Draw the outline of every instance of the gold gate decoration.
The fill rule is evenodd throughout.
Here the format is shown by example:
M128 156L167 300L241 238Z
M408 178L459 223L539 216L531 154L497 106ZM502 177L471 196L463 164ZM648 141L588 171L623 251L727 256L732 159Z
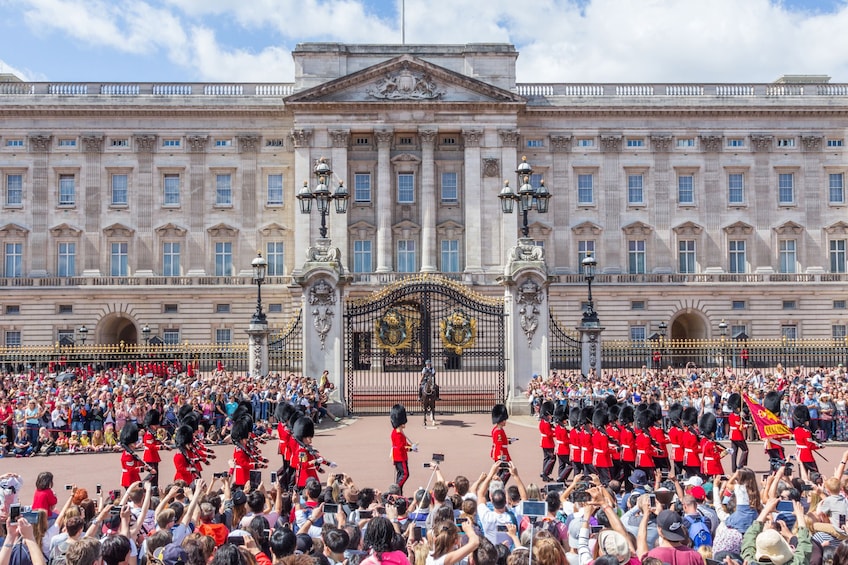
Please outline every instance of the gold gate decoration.
M445 349L451 351L457 355L462 355L464 349L474 347L477 335L477 320L471 317L461 309L455 309L451 315L440 320L440 336Z
M377 346L382 349L388 350L391 355L396 355L398 351L409 347L413 341L414 333L413 321L405 316L397 308L391 308L380 318L375 323Z

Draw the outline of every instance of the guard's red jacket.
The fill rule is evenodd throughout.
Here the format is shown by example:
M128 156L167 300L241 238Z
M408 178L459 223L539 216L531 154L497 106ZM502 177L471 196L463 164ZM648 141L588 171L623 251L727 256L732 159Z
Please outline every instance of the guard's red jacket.
M557 425L554 430L555 450L556 455L566 456L570 455L569 431L562 425Z
M314 450L309 450L302 444L298 443L298 451L296 455L297 462L296 473L296 486L300 488L304 487L309 478L314 478L319 481L318 470L321 460L316 458Z
M572 462L577 463L583 463L582 455L582 451L579 444L580 438L580 431L576 428L572 428L568 433L570 453Z
M702 471L705 475L712 476L724 475L724 471L721 459L721 447L714 441L707 438L703 438L700 444L700 448L702 455Z
M625 462L634 463L636 459L635 435L633 431L626 426L621 426L619 433L619 441L621 449L621 460Z
M541 419L539 423L539 429L541 437L540 440L540 447L543 449L552 449L555 447L554 438L554 432L553 427L549 421L545 419Z
M579 432L579 444L582 454L582 462L586 465L591 465L593 462L593 457L592 438L593 432L590 427L587 429L588 426L583 426Z
M396 428L393 428L391 433L392 451L392 458L393 462L403 462L408 461L408 452L412 447L411 443L402 431Z
M606 426L606 433L610 443L610 455L612 460L616 461L621 459L620 442L620 436L621 432L619 427L616 425L611 423Z
M144 450L142 460L148 463L157 463L161 461L159 453L159 443L154 434L150 430L146 430L143 437L143 442Z
M795 440L798 460L803 463L811 463L815 461L813 454L813 451L821 448L822 447L812 440L812 433L805 427L799 426L793 429L793 433Z
M649 432L655 443L653 457L660 459L668 459L669 454L667 449L668 439L664 431L659 426L652 426L649 431Z
M700 456L700 446L698 438L694 432L689 429L686 429L681 432L681 442L683 450L683 465L687 467L700 467L701 463Z
M635 466L645 468L654 468L655 466L653 455L654 453L654 448L651 442L650 435L644 432L641 428L637 428L635 436L636 455Z
M677 426L671 426L668 432L669 445L671 448L671 454L674 462L682 464L683 460L682 435L683 430Z
M181 450L177 450L173 458L175 469L174 481L181 480L185 481L187 484L191 484L194 480L194 464L190 461L188 459Z
M291 435L289 429L284 423L280 422L277 427L278 436L279 440L278 449L278 453L282 456L284 460L288 461L288 445L289 439Z
M612 460L610 452L610 444L608 438L601 431L596 429L592 436L592 443L593 455L592 464L597 468L608 468L612 467Z
M234 448L233 460L234 464L233 469L233 484L236 485L242 486L248 483L251 469L252 471L253 465L251 459L243 448L239 447Z
M742 441L745 439L744 432L744 424L740 416L735 413L731 413L728 417L730 433L730 441Z
M500 460L501 456L505 456L506 461L512 461L508 450L509 440L504 429L496 425L491 430L492 444L490 456L494 462Z
M121 456L122 476L121 483L122 487L127 488L136 482L140 481L140 464L133 455L124 450Z

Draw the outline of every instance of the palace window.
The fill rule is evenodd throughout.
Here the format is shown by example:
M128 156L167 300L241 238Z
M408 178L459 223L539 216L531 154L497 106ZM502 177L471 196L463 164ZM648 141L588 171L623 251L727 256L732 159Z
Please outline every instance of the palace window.
M848 247L847 240L842 239L838 240L829 240L830 273L846 273L846 258L848 258L846 251Z
M794 203L794 173L779 173L778 178L778 192L779 202L781 205L785 205Z
M230 329L220 328L215 330L215 336L216 344L221 345L226 345L232 343L232 332Z
M168 277L175 277L181 275L181 263L180 259L181 253L181 246L180 242L163 242L163 264L162 275Z
M353 269L355 273L368 273L372 272L372 244L371 240L355 240L353 243L354 256L353 265Z
M371 201L371 173L354 173L354 201L366 203Z
M732 240L728 242L729 256L729 272L735 274L745 273L747 269L746 254L746 242L743 240Z
M220 241L215 243L215 276L234 276L232 250L232 242L227 242Z
M578 205L591 205L594 203L593 196L593 187L594 175L590 173L578 174Z
M844 173L831 173L828 178L829 182L829 202L832 204L845 204L844 185Z
M283 174L269 174L267 177L267 204L271 206L278 206L283 204Z
M21 332L20 331L7 330L5 333L5 346L9 348L17 348L22 346Z
M414 188L414 173L398 173L397 178L397 203L408 204L414 203L415 199Z
M112 242L110 248L110 274L114 277L125 277L129 275L128 260L128 242Z
M114 206L124 206L128 205L128 174L111 174L111 204Z
M58 202L60 206L75 206L75 193L76 177L72 174L59 174L59 200Z
M398 240L397 245L397 272L406 273L416 272L416 259L415 240Z
M447 273L456 273L460 271L459 252L459 240L453 239L441 241L441 271Z
M4 270L4 276L8 278L19 278L23 276L23 244L19 242L5 243Z
M5 201L7 206L17 207L22 205L23 191L23 174L5 174L5 179L6 197Z
M628 274L642 274L646 273L646 244L645 240L628 240Z
M826 142L827 147L843 147L844 143L844 139L827 139L827 144Z
M180 206L180 174L165 174L163 178L163 204L166 206Z
M578 273L583 274L584 270L582 261L591 253L593 256L595 253L595 240L579 240L578 243Z
M745 196L744 191L744 173L730 173L728 176L728 201L731 205L736 204L743 204Z
M180 329L163 329L162 335L163 343L167 345L178 345L180 342Z
M644 176L641 174L630 174L628 177L628 204L633 205L639 205L644 204L644 193L643 188Z
M458 201L457 172L443 172L441 175L441 201L447 203L454 203Z
M75 262L76 250L76 246L75 242L59 242L57 252L57 275L60 277L71 277L76 276Z
M691 274L696 272L696 255L695 248L696 242L693 240L682 240L678 242L678 258L679 272L683 274Z
M796 253L796 240L790 239L779 241L779 273L795 273L797 260Z
M266 243L267 276L282 276L285 274L284 261L284 243L281 241L272 241Z
M228 173L223 173L221 174L216 174L216 206L232 206L232 175Z
M694 175L690 174L682 174L678 176L678 204L685 205L690 205L694 204Z

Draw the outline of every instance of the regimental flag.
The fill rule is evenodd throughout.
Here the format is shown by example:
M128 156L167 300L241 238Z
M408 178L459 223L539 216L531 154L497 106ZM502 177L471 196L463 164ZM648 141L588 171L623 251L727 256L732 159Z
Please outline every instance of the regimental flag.
M774 414L763 406L752 399L747 395L742 395L748 407L761 438L785 439L793 437L790 429Z

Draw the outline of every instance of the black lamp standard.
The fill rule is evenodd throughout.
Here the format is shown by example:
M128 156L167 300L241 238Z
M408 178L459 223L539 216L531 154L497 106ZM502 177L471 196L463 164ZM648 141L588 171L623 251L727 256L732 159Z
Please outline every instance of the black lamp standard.
M538 188L534 188L530 183L531 176L534 172L525 155L516 170L520 187L517 195L509 185L509 181L505 180L503 189L498 195L501 201L503 214L512 214L516 200L520 203L520 209L523 215L522 232L523 239L529 237L528 212L535 207L539 213L547 213L549 201L551 196L542 179Z
M587 326L599 326L599 319L596 312L595 313L591 288L592 282L595 277L597 262L591 252L588 252L585 258L581 261L584 277L587 282L588 292L588 302L582 318L582 325Z
M261 286L265 279L267 267L267 262L262 256L260 251L252 262L253 274L253 279L257 286L257 303L256 310L251 320L251 324L266 324L266 316L262 309L261 292Z
M317 207L321 217L320 236L323 240L327 235L326 217L330 210L330 201L335 201L336 214L346 214L349 195L341 180L334 193L331 193L327 184L333 173L325 158L320 158L315 168L315 174L318 178L318 184L313 190L309 189L308 182L304 180L304 185L296 196L300 202L300 209L303 214L310 214L313 199L317 202Z
M84 347L86 341L88 332L88 329L84 324L78 328L79 339Z
M728 325L724 319L722 319L718 326L720 332L721 344L722 375L724 376L726 368L725 351L725 344L727 332Z
M147 348L149 344L149 342L151 331L150 327L146 324L142 327L141 331L144 341L145 344L145 348Z
M665 339L667 331L668 326L665 321L661 321L658 326L660 343L660 350L661 358L664 358L665 348Z

